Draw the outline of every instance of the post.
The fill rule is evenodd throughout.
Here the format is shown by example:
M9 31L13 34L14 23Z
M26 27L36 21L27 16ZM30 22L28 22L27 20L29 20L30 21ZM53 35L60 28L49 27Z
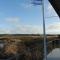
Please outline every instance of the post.
M42 0L42 7L43 19L43 31L44 43L44 60L47 60L47 51L46 40L46 36L45 25L45 21L44 10L44 0Z

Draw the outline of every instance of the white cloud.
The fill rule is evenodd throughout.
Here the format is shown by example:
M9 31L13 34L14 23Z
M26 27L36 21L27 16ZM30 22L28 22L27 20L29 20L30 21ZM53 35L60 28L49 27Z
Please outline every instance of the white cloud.
M60 22L56 22L58 23L54 23L48 26L47 30L46 28L47 32L47 33L52 34L60 34Z
M12 24L12 23L15 24L19 22L19 18L17 17L9 17L11 18L6 18L5 21Z
M11 33L11 31L7 29L0 28L0 34L7 34Z
M42 27L38 26L26 25L23 26L21 25L16 27L18 31L19 32L24 33L26 33L29 34L27 33L36 34L40 33L38 34L42 33Z
M32 0L25 0L21 3L20 1L19 6L20 7L25 8L29 8L33 7Z
M5 33L10 34L41 34L42 32L42 28L41 28L37 26L28 26L24 25L26 26L19 25L21 26L16 26L16 28L13 27L12 29L6 29L0 28L1 30L0 29L0 34L3 33L4 33L7 34Z
M0 33L4 33L7 34L5 33L12 34L23 34L21 33L26 34L39 34L43 32L42 27L40 26L35 25L37 26L34 25L22 25L20 21L22 21L20 19L16 17L17 18L14 17L10 18L12 17L4 19L6 20L6 24L9 26L6 26L5 24L5 28L1 27L0 28ZM11 24L11 28L10 26ZM10 25L8 25L8 24L9 24ZM10 28L9 29L9 27L10 27Z
M1 27L0 28L0 34L3 33L7 34L5 33L10 34L42 34L43 32L43 27L42 26L32 25L22 25L20 21L22 21L18 18L8 18L7 17L6 22L8 22L8 24L14 26L9 28L9 26L5 28ZM56 22L50 25L48 25L48 27L46 29L46 33L49 34L60 34L60 22Z
M27 8L31 8L32 6L31 2L30 4L28 3L23 3L19 5L21 6L19 7Z
M33 25L24 25L17 23L19 24L16 24L10 23L14 25L13 29L12 27L11 29L7 27L8 28L2 28L4 27L1 28L0 26L0 34L2 33L5 34L3 33L8 34L42 34L43 32L43 27L41 26L39 26L35 25L37 26ZM60 34L60 22L56 22L50 25L48 25L48 27L46 29L46 33L49 34Z

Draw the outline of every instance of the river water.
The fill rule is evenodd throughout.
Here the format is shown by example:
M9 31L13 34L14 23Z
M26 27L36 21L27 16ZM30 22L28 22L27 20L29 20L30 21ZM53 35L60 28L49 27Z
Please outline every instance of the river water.
M53 52L50 52L47 56L47 60L60 60L60 48L55 48L55 49L51 51Z

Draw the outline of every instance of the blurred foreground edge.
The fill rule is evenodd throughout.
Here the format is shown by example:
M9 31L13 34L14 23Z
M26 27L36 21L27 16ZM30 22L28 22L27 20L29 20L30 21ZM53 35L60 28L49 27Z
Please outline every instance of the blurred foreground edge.
M60 18L60 0L49 0L49 1L57 13Z

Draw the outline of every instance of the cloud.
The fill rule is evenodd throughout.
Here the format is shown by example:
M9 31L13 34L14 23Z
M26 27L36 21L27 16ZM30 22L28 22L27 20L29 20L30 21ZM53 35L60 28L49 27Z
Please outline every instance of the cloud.
M1 33L8 34L41 34L42 32L42 28L41 28L37 26L33 26L29 25L31 26L26 25L28 26L24 25L26 26L19 25L21 26L16 26L16 28L12 27L14 28L10 29L4 28L6 29L0 28L1 30L0 31L0 35Z
M4 19L6 20L6 22L10 25L6 26L4 27L6 28L0 27L0 35L1 33L6 34L42 34L43 32L43 27L38 25L26 25L28 24L24 25L25 24L22 25L20 21L22 21L20 19L16 17L15 19L15 17L11 18L12 17ZM58 22L56 22L52 24L47 26L46 31L47 34L60 34L60 23ZM10 26L11 24L11 28Z
M60 23L59 22L55 22L57 23L54 23L48 26L47 30L46 28L47 32L47 33L52 34L60 34Z
M32 0L25 0L21 3L20 1L19 3L19 7L25 8L29 8L33 7Z
M0 33L2 33L7 34L5 33L10 34L40 34L41 32L41 35L43 31L41 26L33 25L26 25L28 24L24 25L25 24L22 25L20 21L21 21L19 18L15 17L9 17L11 18L7 18L5 19L6 23L5 28L1 27L0 28Z
M21 2L20 7L26 8L30 8L33 7L31 3L22 3Z
M22 4L20 5L24 8L31 8L32 6L32 4Z
M18 32L22 33L26 33L29 34L27 33L32 34L38 34L42 33L42 27L38 26L26 25L21 26L23 25L18 26L16 27L18 31Z
M42 34L43 32L43 27L38 25L22 25L20 21L22 21L20 19L16 18L17 19L13 18L9 18L5 21L7 21L9 25L10 22L10 25L15 25L13 27L9 28L9 26L5 28L1 27L0 28L0 34ZM49 34L60 34L60 22L55 22L55 23L48 25L46 29L46 33ZM13 21L12 22L12 20L13 20Z
M49 25L48 29L50 30L51 29L60 29L60 22L56 22L54 23L50 25Z
M5 21L12 24L13 22L13 24L18 23L20 19L17 17L8 17L10 18L6 18Z
M7 29L0 28L0 34L7 34L11 33L11 31Z

